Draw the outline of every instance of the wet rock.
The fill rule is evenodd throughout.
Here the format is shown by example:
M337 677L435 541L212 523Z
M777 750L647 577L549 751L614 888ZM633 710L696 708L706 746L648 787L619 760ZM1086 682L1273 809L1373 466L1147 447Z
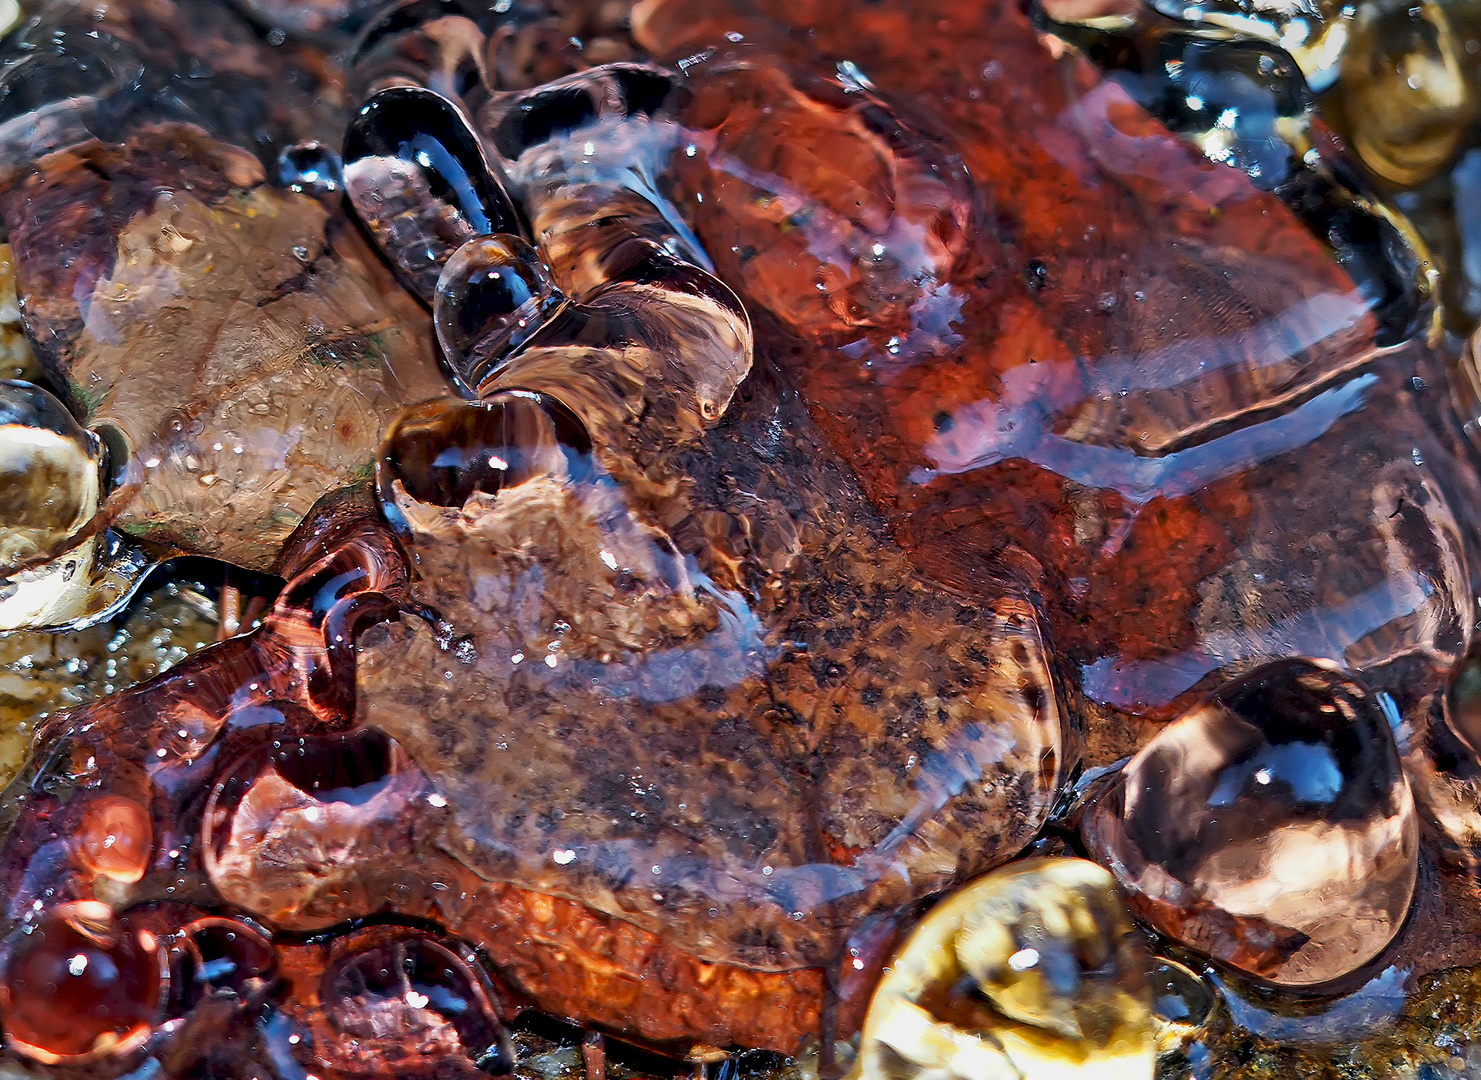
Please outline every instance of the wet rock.
M103 877L127 884L138 881L144 874L153 853L153 831L148 811L132 799L120 796L104 796L90 801L77 831L73 837L73 857L82 868L97 877Z
M392 85L423 85L451 99L463 98L474 109L488 93L529 89L597 64L636 59L638 51L632 40L628 20L630 0L584 0L556 5L534 2L481 3L476 0L403 0L384 9L366 24L346 61L352 87L363 97Z
M35 313L34 327L55 329L71 343L60 361L65 380L92 425L114 431L122 489L116 520L124 531L172 550L206 552L239 565L265 571L299 518L323 492L368 472L384 427L402 406L442 388L425 319L338 210L309 196L267 185L257 163L218 143L201 147L198 135L175 129L115 150L98 148L55 156L27 183L21 203L36 211L74 198L101 199L137 184L151 191L112 235L93 282ZM167 176L174 176L175 188L153 190ZM234 183L230 162L244 170Z
M368 16L382 6L382 0L242 0L244 7L264 23L287 33L318 35L333 32L342 35L352 28L356 20Z
M398 545L368 505L351 526L329 511L289 546L291 581L261 631L136 694L55 719L6 814L5 865L19 912L98 878L70 856L87 792L148 806L158 854L140 889L188 887L236 912L315 932L322 961L359 918L433 919L485 952L542 1008L678 1050L736 1042L790 1051L825 1030L829 966L919 901L1015 852L1041 825L1075 752L1056 679L1069 677L1074 702L1149 718L1183 710L1186 695L1280 649L1329 656L1420 699L1445 681L1472 633L1468 467L1456 464L1431 362L1420 343L1381 354L1373 298L1246 175L1209 165L1071 57L1051 58L1018 7L982 8L879 1L772 38L743 20L691 43L722 6L666 5L675 36L651 38L676 66L621 64L468 110L507 161L566 303L521 345L478 350L479 304L469 302L462 390L488 400L413 406L378 453L382 507L400 512ZM444 1017L403 999L450 983L421 975L360 990L296 975L279 1011L253 1015L305 1067L349 1068L339 1053L382 1019L407 1038L451 1039ZM975 971L999 1021L1085 1044L1100 1013L1070 1004L1065 958L1029 945L1008 952L974 936ZM186 139L178 124L160 144L201 148L207 209L322 202L265 185L261 158ZM488 92L482 43L456 26L422 74ZM116 252L81 228L78 269L47 263L86 328L120 298L93 294L84 319L74 289ZM129 236L128 254L176 269L202 241L179 220ZM117 190L126 223L156 212L158 169L137 170L146 199ZM254 312L305 292L305 277L283 275L242 301ZM460 5L400 9L424 45ZM409 204L412 235L449 206L480 208L484 196ZM316 1052L294 1018L339 995ZM253 240L223 274L237 281L282 248ZM323 396L294 363L282 375L306 409ZM755 315L712 275L701 238ZM359 242L324 231L326 252ZM374 1043L376 1065L405 1047Z
M1400 766L1384 701L1335 667L1300 660L1273 662L1234 682L1174 723L1137 754L1085 819L1083 833L1096 858L1113 870L1136 910L1163 933L1249 974L1287 986L1316 986L1345 976L1377 957L1397 934L1414 895L1418 860L1418 825L1409 783Z
M320 495L369 471L384 425L403 406L441 390L429 327L337 204L269 184L283 147L343 133L342 91L323 55L307 46L266 47L257 31L226 5L147 4L126 0L94 13L54 4L21 32L27 79L7 68L12 124L45 140L11 155L18 168L0 197L27 323L49 382L83 421L107 433L116 483L108 521L166 551L203 552L264 571L295 524Z
M585 379L564 389L593 446L579 458L548 412L506 390L465 411L533 420L523 447L561 452L538 469L499 449L510 468L476 486L451 477L420 502L401 478L390 486L419 575L416 597L448 622L445 651L431 628L409 623L367 633L358 655L360 717L396 740L428 773L448 808L447 840L428 841L401 879L408 889L440 869L434 851L456 852L464 873L503 884L437 900L452 929L488 948L493 926L519 926L558 895L540 935L495 934L508 976L552 1012L584 1011L655 1040L686 1038L790 1049L818 1006L805 957L829 956L837 930L866 919L883 897L925 888L969 834L973 861L1005 854L1003 837L978 833L989 818L1020 820L998 766L978 764L1011 725L1014 761L1034 753L1046 771L1022 779L1030 817L1059 768L1051 743L1056 705L1027 610L1011 604L951 629L950 662L976 672L954 690L940 682L941 659L912 645L950 612L929 602L907 616L918 586L889 544L864 531L870 519L835 465L814 455L802 474L795 405L756 389L700 433L680 427L665 379L635 380L649 365L637 353L530 345L500 377L515 387L567 372L573 357ZM776 753L807 755L811 791L826 791L827 816L812 825ZM740 488L723 479L776 422L786 434ZM672 520L684 546L681 563L650 529L651 520ZM929 685L933 709L918 713L894 691ZM824 730L808 702L823 691L836 706ZM611 938L634 960L605 961L589 952ZM637 452L648 454L645 478L629 489L612 478L634 475ZM666 486L680 459L696 486ZM662 956L676 967L661 981L645 973ZM766 642L804 639L808 649L774 652ZM597 390L631 386L632 408ZM457 453L470 478L481 455ZM615 770L642 783L608 783ZM738 586L758 591L740 607ZM923 743L904 734L921 722Z
M1408 652L1395 641L1417 631L1443 682L1470 632L1463 513L1476 479L1445 425L1420 414L1443 403L1414 389L1444 384L1444 372L1412 341L1404 359L1375 352L1381 329L1366 294L1275 197L1181 143L1111 86L1079 67L1074 89L1058 80L1040 48L1009 49L1000 35L978 49L968 16L870 6L864 33L810 13L805 23L818 48L849 59L871 84L939 107L935 129L953 133L948 146L903 123L882 138L868 88L842 66L831 91L805 94L754 60L775 24L725 8L700 24L644 3L635 25L660 55L683 57L732 31L751 43L688 70L691 103L679 117L699 129L671 163L696 233L752 311L764 308L816 347L798 350L771 337L824 431L925 573L968 594L1017 587L1042 591L1057 648L1080 665L1082 689L1093 702L1144 717L1172 718L1191 703L1199 681L1224 668L1294 651L1368 670ZM912 249L911 282L938 281L909 304L909 325L871 324L868 308L828 289L866 253L918 228L930 239ZM1413 464L1446 474L1447 525L1396 530L1385 523L1396 509L1434 504ZM957 201L953 151L992 212L956 242L950 227ZM915 208L843 191L843 180L869 177L872 193L910 175L935 194ZM975 79L951 82L913 51L927 37ZM1323 475L1373 476L1345 500L1310 500ZM1383 395L1386 450L1352 405Z
M916 1077L1015 1077L1037 1080L1073 1075L1151 1078L1156 1055L1148 973L1149 958L1108 873L1093 864L1077 859L1029 859L989 874L952 894L926 916L891 963L872 998L853 1075L860 1080L909 1080Z
M121 0L94 10L63 4L41 4L11 40L20 63L7 65L0 83L0 171L25 168L44 154L97 139L110 145L124 142L140 129L162 124L189 124L218 140L241 147L264 164L271 164L283 145L304 139L340 136L346 103L334 71L318 48L292 43L264 48L264 35L233 6L178 1Z
M1132 28L1148 9L1142 0L1042 0L1037 6L1047 18L1061 24L1074 24L1108 30L1118 30Z

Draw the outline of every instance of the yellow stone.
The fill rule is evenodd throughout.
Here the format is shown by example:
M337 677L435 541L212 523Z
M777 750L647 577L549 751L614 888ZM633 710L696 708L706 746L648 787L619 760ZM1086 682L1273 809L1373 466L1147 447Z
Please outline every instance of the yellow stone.
M1363 5L1354 20L1337 88L1353 147L1363 162L1377 175L1395 185L1410 187L1430 178L1453 157L1475 114L1475 92L1459 61L1459 41L1443 8L1432 0L1417 4Z
M1150 959L1107 870L1085 860L1042 857L1009 865L968 884L933 909L911 935L878 986L870 1006L850 1080L1151 1080L1158 1038L1147 976Z

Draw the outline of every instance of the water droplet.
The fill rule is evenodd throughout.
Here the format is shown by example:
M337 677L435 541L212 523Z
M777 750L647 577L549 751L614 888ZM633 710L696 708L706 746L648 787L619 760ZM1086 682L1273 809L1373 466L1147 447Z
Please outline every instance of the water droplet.
M580 421L563 405L547 395L523 391L499 393L486 402L471 403L450 399L425 403L407 409L391 428L384 441L377 469L382 506L397 527L406 527L404 499L437 507L462 507L475 492L491 494L539 476L581 477L588 473L592 443Z
M157 946L151 935L134 932L116 920L107 906L92 900L62 904L42 916L9 956L0 979L0 1000L8 1046L40 1063L76 1065L141 1044L148 1035L161 1002L164 977Z
M1248 973L1283 985L1304 986L1330 982L1375 958L1393 938L1408 911L1417 875L1418 832L1414 803L1380 702L1355 680L1330 666L1300 659L1274 662L1229 685L1167 727L1133 758L1083 823L1086 841L1097 858L1114 870L1136 909L1161 932Z
M91 517L100 499L99 441L83 428L56 398L40 387L24 382L5 380L0 381L0 458L5 476L4 519L0 523L0 564L30 558L62 541Z
M242 994L250 980L268 978L276 969L278 960L276 951L268 939L254 928L236 919L216 917L207 917L195 921L185 928L183 935L192 962L191 973L196 982L213 989L226 989Z
M1165 1025L1184 1035L1192 1035L1208 1020L1217 1002L1215 991L1205 980L1184 965L1158 956L1153 962L1149 977L1154 999L1154 1011Z
M510 1049L488 985L476 966L428 934L403 928L376 929L352 936L337 946L336 954L322 977L319 993L332 1029L354 1047L355 1059L396 1061L401 1069L432 1066L440 1073L448 1070L459 1055L493 1076L509 1073Z
M132 799L121 796L102 796L88 804L72 840L73 859L87 872L125 883L136 882L142 878L153 849L153 830L148 811Z
M519 222L510 199L485 158L480 141L456 105L432 91L414 87L393 87L373 95L352 121L346 135L344 153L345 186L351 204L387 260L399 270L409 285L430 305L443 264L460 245L475 235L519 232Z
M435 328L444 356L465 388L476 397L508 360L546 321L566 298L560 293L538 252L520 237L505 235L476 237L461 246L448 260L438 280L433 306Z
M294 191L315 195L328 195L340 191L344 185L343 167L339 154L323 143L313 140L290 144L280 152L278 162L278 183Z

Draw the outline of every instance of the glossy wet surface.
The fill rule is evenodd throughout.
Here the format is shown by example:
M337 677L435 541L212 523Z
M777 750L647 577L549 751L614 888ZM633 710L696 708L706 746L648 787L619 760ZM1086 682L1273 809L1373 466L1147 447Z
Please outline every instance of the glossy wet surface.
M1220 971L1229 1016L1277 1041L1293 1037L1275 986L1332 996L1331 1040L1352 1040L1368 1007L1481 957L1476 739L1446 695L1471 645L1477 500L1467 368L1437 331L1421 256L1359 199L1310 206L1313 188L1254 182L1249 147L1213 163L1012 8L881 3L824 14L642 3L627 34L611 13L413 3L362 32L346 82L316 41L252 27L223 7L137 2L110 4L96 21L57 5L24 31L5 83L7 178L0 196L27 324L51 390L87 426L57 443L101 464L101 488L10 563L38 591L102 541L122 546L110 578L182 550L286 578L260 628L200 653L140 689L50 717L5 804L0 1020L14 1055L62 1067L350 1076L507 1071L507 1021L528 1006L680 1055L733 1045L789 1052L858 1031L876 974L924 901L1012 857L1068 806L1073 777L1142 751L1055 827L1109 867L1145 921L1184 947L1264 980L1271 1018ZM1201 1076L1227 1048L1211 1035L1177 1050ZM1323 142L1309 175L1350 168ZM56 508L27 493L13 518ZM73 997L100 1003L69 1024Z

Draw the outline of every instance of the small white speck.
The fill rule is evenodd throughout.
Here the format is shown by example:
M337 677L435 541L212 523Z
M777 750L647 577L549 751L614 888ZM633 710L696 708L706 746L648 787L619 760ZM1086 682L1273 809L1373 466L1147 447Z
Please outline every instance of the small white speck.
M442 808L448 805L447 801L444 797L437 793L428 794L427 800L428 804L437 808Z
M159 748L156 752L157 757L162 759L167 756L167 750L164 748Z
M882 257L885 253L885 248L881 243L875 242L871 248L871 252L875 258Z
M863 970L864 966L864 962L860 959L854 957L851 962L852 967L856 970Z
M576 857L575 851L571 849L558 849L552 855L552 859L558 865L568 865L574 861Z
M544 659L547 666L553 669L557 666L558 660L557 656L553 653L547 655Z
M614 555L608 551L602 550L600 554L601 561L610 569L617 570L617 561Z
M171 849L166 853L170 859L178 859L180 856L180 849Z
M288 1037L288 1043L291 1045L298 1045L302 1039L298 1034L293 1034Z
M1190 95L1185 99L1187 107L1193 111L1201 111L1204 107L1204 101L1200 96L1194 95Z
M1256 782L1262 785L1269 785L1272 781L1272 775L1268 769L1262 768L1253 775Z
M686 157L693 158L697 155L697 146L692 143L686 146L685 151Z
M68 962L68 969L71 975L75 977L81 976L86 970L88 965L88 960L85 954L79 953L71 957Z
M763 875L768 877L773 875L774 871L773 867L769 865L763 866Z
M430 1000L428 996L413 990L406 991L405 999L408 1004L417 1009L425 1008Z
M656 864L651 867L651 872L655 875L661 874L661 865Z
M516 665L522 662L526 658L522 652L517 652L511 656L511 662Z
M1034 948L1024 948L1012 954L1008 959L1008 965L1014 972L1022 972L1030 969L1038 965L1041 956Z
M506 471L510 468L506 459L496 454L490 454L488 460L488 464L493 468Z
M153 457L145 460L144 464L146 468L157 468L161 463L161 458Z
M588 157L594 156L595 150L594 142L590 141L584 142L583 150L583 154Z

